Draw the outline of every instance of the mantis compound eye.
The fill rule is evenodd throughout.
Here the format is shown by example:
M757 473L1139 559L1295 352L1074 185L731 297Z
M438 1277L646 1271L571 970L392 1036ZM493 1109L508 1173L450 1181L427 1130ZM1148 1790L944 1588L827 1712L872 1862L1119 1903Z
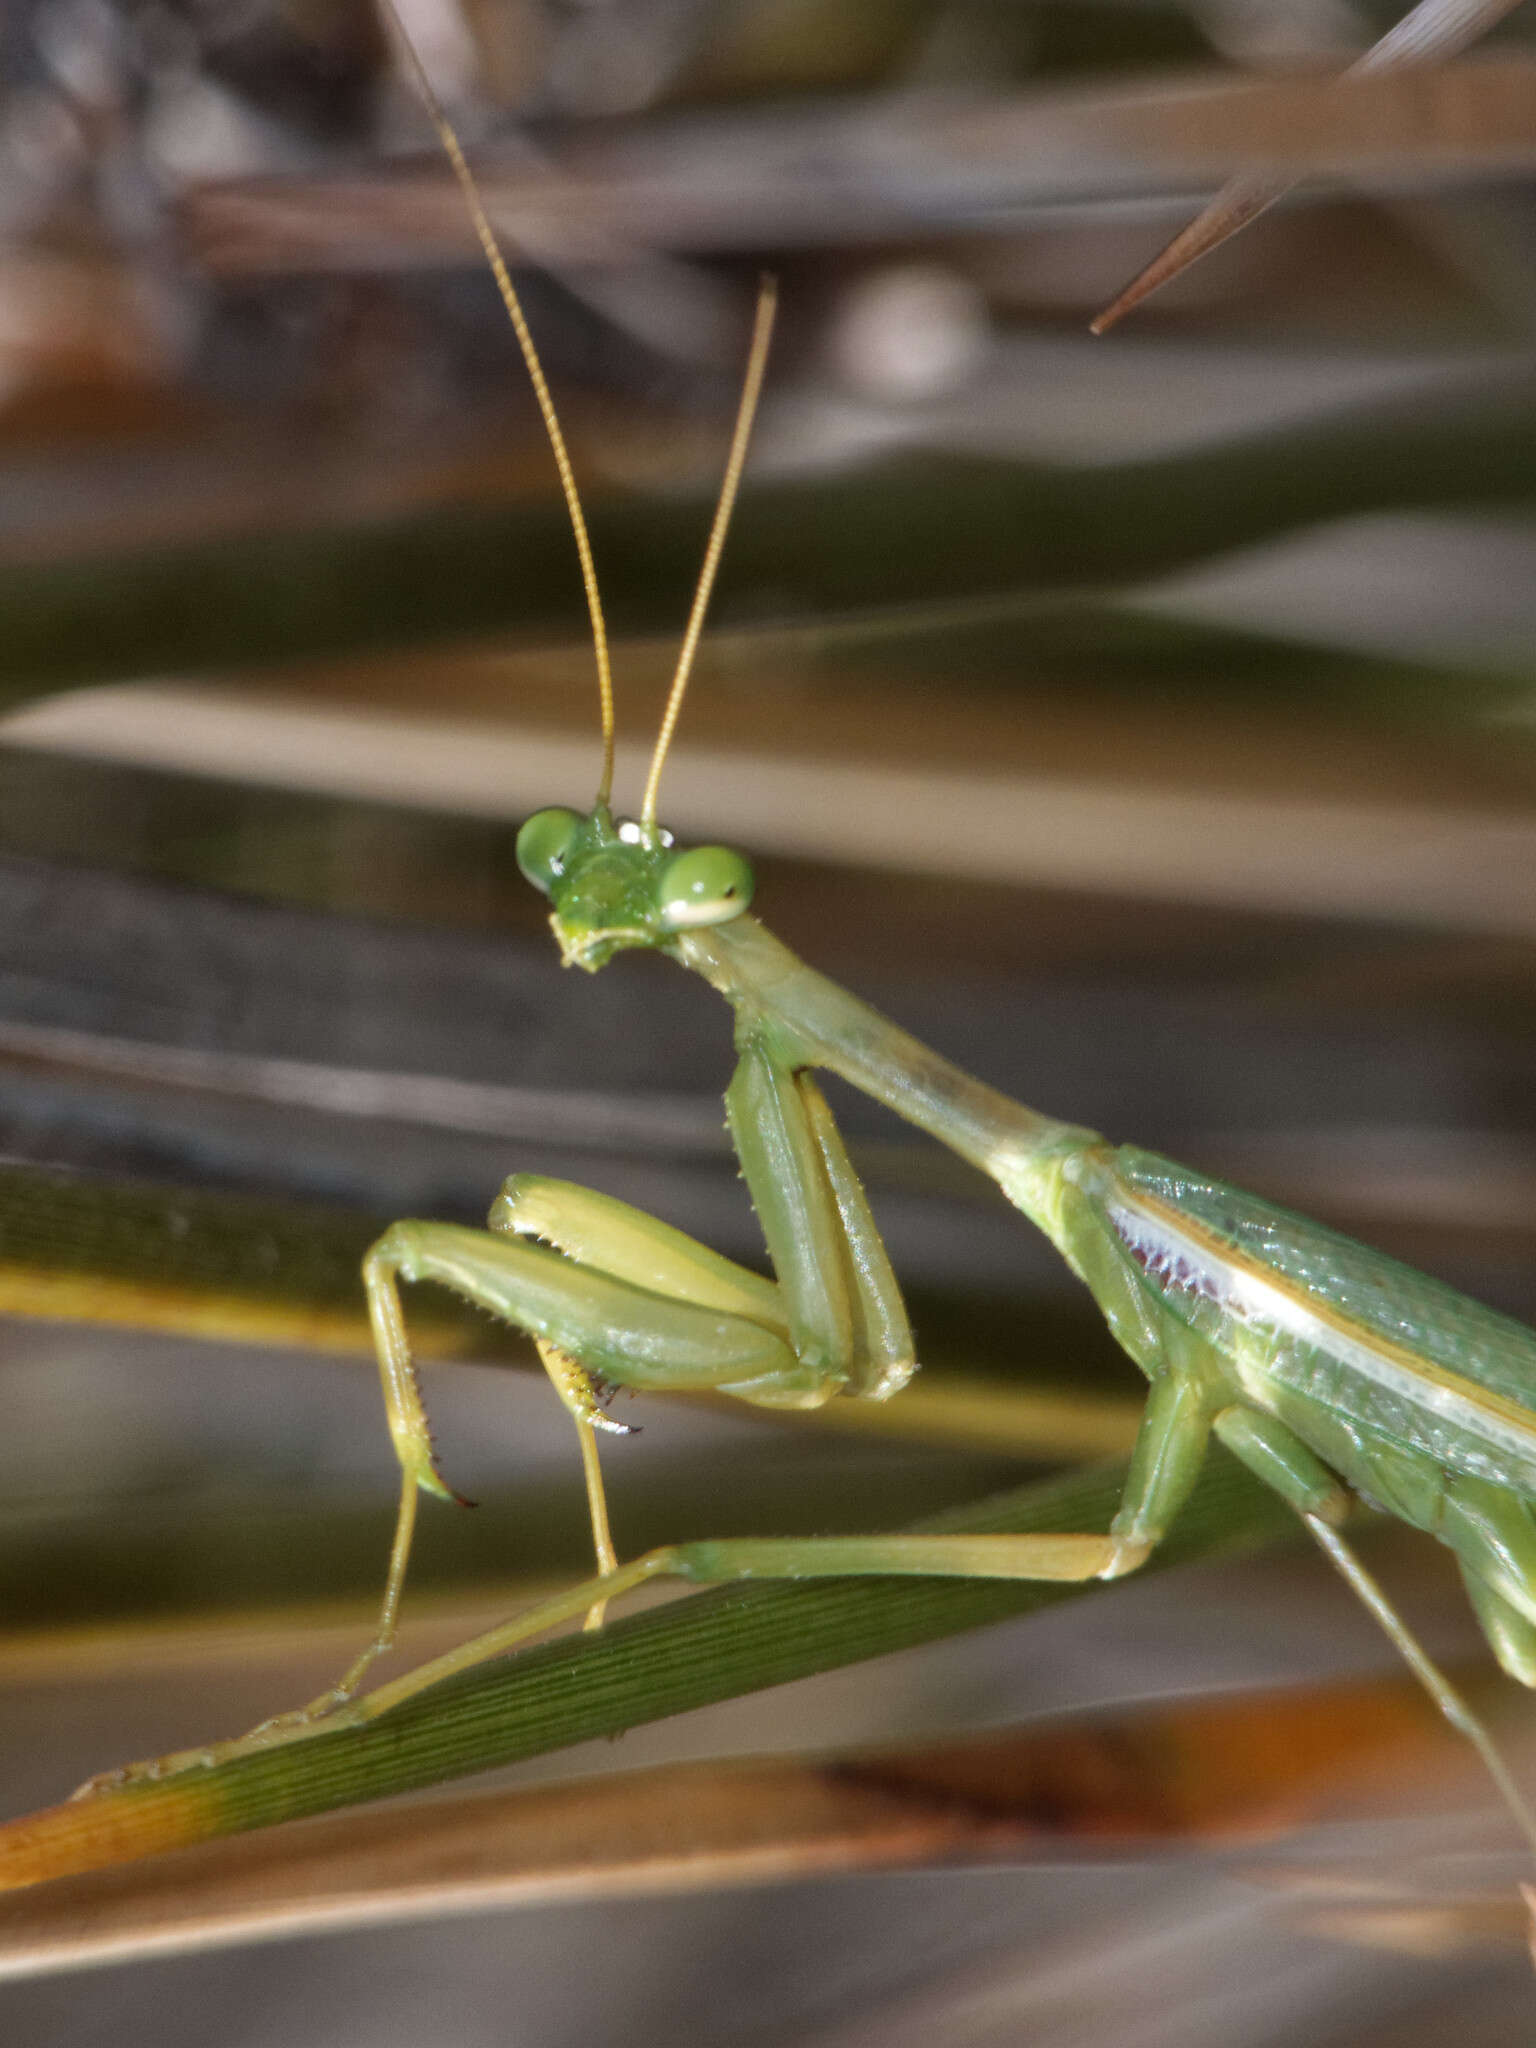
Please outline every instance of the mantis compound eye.
M657 903L663 928L673 931L725 923L747 910L752 899L754 880L750 863L740 854L725 847L707 846L678 853L663 866L657 884Z
M516 842L516 859L523 874L542 894L551 895L555 881L564 873L566 858L583 822L579 813L564 807L551 807L535 813L520 828Z

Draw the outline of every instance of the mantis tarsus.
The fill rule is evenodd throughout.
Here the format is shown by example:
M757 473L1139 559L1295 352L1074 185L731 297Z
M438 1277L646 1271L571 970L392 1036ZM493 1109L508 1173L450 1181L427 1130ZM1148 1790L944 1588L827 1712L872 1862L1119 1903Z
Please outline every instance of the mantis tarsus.
M798 959L749 913L753 877L743 856L722 847L676 848L658 821L658 791L739 480L767 352L774 293L765 286L723 491L637 820L617 822L611 810L614 714L601 605L570 464L521 308L459 145L406 42L407 57L459 178L535 385L572 515L593 624L602 711L603 767L591 811L541 810L520 831L518 863L549 902L565 964L595 972L624 948L652 947L709 981L734 1011L738 1064L725 1098L731 1133L777 1277L770 1282L618 1200L564 1182L514 1174L481 1231L421 1220L396 1223L369 1253L363 1272L403 1488L388 1583L376 1637L329 1694L241 1739L135 1769L153 1776L364 1720L566 1618L600 1626L607 1602L644 1581L905 1574L1084 1581L1132 1572L1158 1543L1190 1491L1212 1434L1286 1501L1396 1645L1442 1712L1477 1748L1534 1849L1536 1824L1486 1734L1343 1541L1338 1529L1358 1495L1449 1545L1499 1663L1527 1687L1536 1680L1536 1334L1341 1235L1160 1157L1029 1110L964 1073ZM724 1393L763 1407L813 1407L837 1395L880 1401L898 1394L916 1364L900 1291L815 1072L837 1074L980 1168L1055 1243L1151 1386L1121 1506L1108 1533L691 1541L619 1565L609 1538L596 1452L601 1384ZM363 1672L392 1642L420 1491L453 1497L436 1466L397 1291L401 1280L445 1285L532 1336L580 1437L599 1568L597 1576L398 1681L356 1699Z

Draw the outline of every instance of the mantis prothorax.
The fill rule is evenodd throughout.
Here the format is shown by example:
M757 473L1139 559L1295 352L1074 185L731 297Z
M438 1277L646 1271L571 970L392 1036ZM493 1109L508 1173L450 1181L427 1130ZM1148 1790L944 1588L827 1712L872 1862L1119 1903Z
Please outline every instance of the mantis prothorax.
M730 1131L777 1277L770 1281L614 1198L558 1180L516 1174L504 1184L484 1231L430 1221L397 1222L368 1253L363 1274L403 1489L377 1635L330 1693L242 1739L142 1768L158 1773L358 1722L576 1615L598 1627L608 1601L646 1580L913 1574L1074 1581L1117 1578L1141 1565L1180 1512L1213 1435L1284 1499L1378 1621L1446 1716L1478 1749L1533 1848L1536 1824L1483 1729L1338 1533L1357 1495L1448 1544L1498 1662L1525 1686L1536 1685L1536 1334L1337 1233L1156 1155L1029 1110L968 1075L797 958L750 913L753 879L745 857L724 847L677 848L658 822L658 792L742 467L767 352L774 292L764 287L725 483L637 820L617 822L611 809L613 711L600 604L569 464L518 300L456 139L407 45L408 59L460 179L531 371L572 510L598 651L604 765L590 812L548 808L527 820L517 840L522 872L547 898L564 963L594 973L625 948L653 948L708 981L732 1007L738 1062L725 1098ZM600 1384L724 1394L766 1408L810 1408L837 1397L882 1401L897 1395L916 1366L902 1295L815 1072L835 1072L979 1169L1057 1246L1151 1386L1120 1507L1107 1533L731 1540L670 1545L621 1566L610 1541L596 1450ZM400 1281L440 1284L530 1334L581 1439L598 1575L397 1681L354 1700L364 1670L392 1643L420 1491L453 1498L435 1460L400 1303Z

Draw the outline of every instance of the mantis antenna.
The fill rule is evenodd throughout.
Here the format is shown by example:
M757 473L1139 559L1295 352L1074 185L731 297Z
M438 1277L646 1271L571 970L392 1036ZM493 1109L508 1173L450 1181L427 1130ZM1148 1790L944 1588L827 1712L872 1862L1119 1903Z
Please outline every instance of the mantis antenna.
M746 372L722 485L695 594L653 754L644 793L640 822L647 835L655 829L659 782L688 685L746 457L766 366L777 302L777 282L770 276L762 278Z
M614 768L614 699L606 627L587 527L569 455L540 359L499 242L484 207L477 184L456 133L430 81L393 0L379 1L425 110L460 185L475 232L516 335L551 446L574 535L591 624L599 694L602 735L602 768L596 803L605 806L610 800Z

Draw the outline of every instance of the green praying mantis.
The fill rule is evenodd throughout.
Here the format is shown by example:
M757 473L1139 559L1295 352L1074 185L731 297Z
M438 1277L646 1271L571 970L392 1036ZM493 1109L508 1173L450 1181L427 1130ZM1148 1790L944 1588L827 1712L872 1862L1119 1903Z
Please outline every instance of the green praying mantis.
M613 813L614 702L602 608L580 500L537 350L457 138L396 21L406 59L454 169L531 375L570 512L592 623L601 704L602 768L591 810L543 809L524 823L516 849L523 874L547 897L564 964L595 973L625 948L651 948L707 980L732 1009L738 1062L725 1097L729 1129L776 1276L769 1280L615 1198L559 1180L513 1174L480 1230L430 1221L397 1222L370 1250L362 1271L402 1487L386 1590L375 1636L330 1692L236 1740L133 1767L99 1783L163 1776L361 1723L565 1620L600 1628L609 1602L646 1581L925 1575L1084 1582L1132 1573L1163 1538L1193 1487L1212 1435L1284 1500L1391 1639L1442 1713L1477 1749L1533 1850L1536 1822L1488 1735L1345 1542L1340 1526L1360 1498L1448 1544L1497 1661L1524 1686L1536 1685L1536 1333L1331 1230L1164 1158L1027 1109L959 1069L795 956L751 913L751 867L728 847L677 847L659 821L660 786L737 493L767 358L775 294L764 286L725 479L637 818ZM837 1074L979 1169L1054 1243L1150 1386L1119 1509L1107 1533L876 1536L685 1542L620 1564L610 1537L597 1451L606 1385L722 1394L771 1410L896 1397L917 1365L899 1286L819 1082L818 1069ZM450 1289L531 1336L579 1439L598 1565L595 1576L392 1683L358 1697L364 1673L393 1643L420 1493L454 1498L435 1458L402 1311L400 1284L427 1281Z

